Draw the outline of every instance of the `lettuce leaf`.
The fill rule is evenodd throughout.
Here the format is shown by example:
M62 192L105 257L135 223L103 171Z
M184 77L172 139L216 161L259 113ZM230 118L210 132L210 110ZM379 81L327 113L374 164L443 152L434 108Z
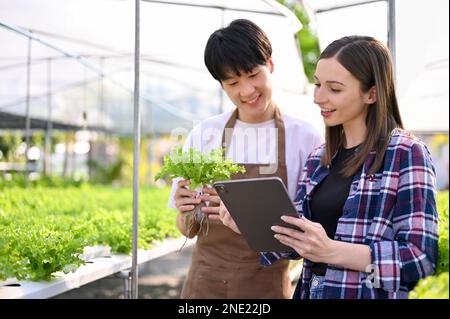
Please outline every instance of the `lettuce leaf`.
M182 147L175 147L172 152L164 157L164 162L163 169L155 176L155 180L166 178L170 180L179 177L190 181L190 188L195 189L204 185L210 185L216 181L230 179L232 174L245 172L245 167L235 164L230 159L224 159L224 149L215 149L208 153L202 153L192 148L184 153Z

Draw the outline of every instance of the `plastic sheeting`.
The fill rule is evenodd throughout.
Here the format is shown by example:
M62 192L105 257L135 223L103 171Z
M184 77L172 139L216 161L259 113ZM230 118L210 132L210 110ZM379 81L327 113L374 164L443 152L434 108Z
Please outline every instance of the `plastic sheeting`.
M396 71L399 105L406 128L418 132L448 132L449 126L449 2L445 0L432 0L428 1L412 0L396 0L395 18L396 30ZM304 0L312 13L316 12L314 21L318 32L321 48L325 48L331 41L346 35L356 34L373 36L387 44L388 27L387 1L376 1L365 4L360 4L369 1L355 0ZM349 6L338 10L328 10L337 6Z
M295 42L295 34L302 26L294 15L275 1L254 0L250 1L198 1L179 0L175 1L141 1L141 89L142 123L144 133L166 133L179 127L189 129L200 120L233 107L227 97L222 95L220 85L210 76L203 63L203 50L209 35L215 30L238 18L250 18L266 31L273 45L275 95L278 99L280 106L321 126L321 119L313 106L311 96L304 96L306 80L300 55ZM0 22L31 32L35 36L63 50L64 54L33 40L31 45L30 112L34 118L48 119L50 105L53 119L66 123L77 125L101 126L119 133L129 134L132 130L133 97L134 1L106 0L20 0L12 1L0 0ZM0 53L0 111L24 115L26 108L26 71L28 37L0 26L0 41L2 49ZM82 56L81 60L72 57Z

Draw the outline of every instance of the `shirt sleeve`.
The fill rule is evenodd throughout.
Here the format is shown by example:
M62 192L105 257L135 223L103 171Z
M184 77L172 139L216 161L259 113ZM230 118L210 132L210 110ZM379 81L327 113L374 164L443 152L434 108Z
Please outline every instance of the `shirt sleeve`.
M174 180L173 178L171 192L169 198L168 204L168 208L171 208L176 209L174 196L178 186L177 186L179 181L183 179L181 178L175 178Z
M325 142L323 134L322 134L318 131L316 131L316 134L315 134L313 139L311 152L315 149L322 145Z
M302 165L308 161L308 160L312 158L310 157L314 152L315 150L324 144L324 139L323 134L322 134L316 129L314 127L312 131L309 135L308 140L307 147L305 147L305 160L301 161Z
M172 184L171 191L168 202L168 208L171 208L176 209L174 197L176 191L178 187L178 182L184 179L179 177L180 178L175 178L172 180ZM188 135L183 145L183 152L187 152L187 150L191 147L193 147L193 134L194 128Z
M437 223L438 217L436 205L435 178L435 171L427 147L420 143L414 143L412 147L401 155L400 162L399 181L397 189L396 202L392 218L393 228L395 236L394 241L383 241L375 242L370 245L371 250L372 266L374 270L374 278L384 290L394 292L398 290L401 284L411 287L420 279L433 274L436 266L438 246L438 227Z

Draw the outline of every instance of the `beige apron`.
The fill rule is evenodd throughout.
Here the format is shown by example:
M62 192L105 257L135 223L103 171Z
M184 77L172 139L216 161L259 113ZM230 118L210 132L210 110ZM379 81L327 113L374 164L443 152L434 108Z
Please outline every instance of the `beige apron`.
M193 252L191 265L180 298L220 298L227 299L250 298L254 299L265 298L291 298L292 294L287 260L281 260L268 267L260 265L260 254L251 250L242 236L233 231L219 222L210 221L208 232L200 231L198 235L196 245ZM232 179L279 176L287 186L287 173L285 157L285 130L279 109L275 109L275 121L278 132L278 167L275 173L260 175L260 168L267 165L251 164L239 164L245 166L247 172L234 175ZM236 109L224 128L233 129L238 115L238 109ZM225 129L221 140L227 151L231 135L225 137Z

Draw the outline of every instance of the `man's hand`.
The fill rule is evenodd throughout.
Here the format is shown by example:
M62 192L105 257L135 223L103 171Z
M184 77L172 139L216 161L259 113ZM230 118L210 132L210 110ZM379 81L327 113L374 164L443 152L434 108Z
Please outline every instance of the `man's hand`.
M199 197L206 203L207 203L207 206L203 207L202 208L202 212L206 214L208 216L217 215L218 217L219 211L219 205L221 201L215 189L211 187L205 187L202 189L203 195Z
M175 205L178 210L182 213L188 212L193 210L197 204L201 203L201 198L196 198L197 192L189 190L186 186L190 184L189 180L178 181L178 187L174 195Z
M218 206L219 212L219 214L210 215L207 217L211 220L215 220L220 221L226 226L233 230L235 232L239 234L241 234L241 233L237 226L235 222L232 218L222 201L221 200L219 208Z

